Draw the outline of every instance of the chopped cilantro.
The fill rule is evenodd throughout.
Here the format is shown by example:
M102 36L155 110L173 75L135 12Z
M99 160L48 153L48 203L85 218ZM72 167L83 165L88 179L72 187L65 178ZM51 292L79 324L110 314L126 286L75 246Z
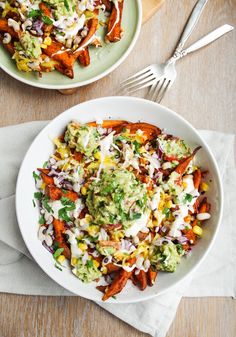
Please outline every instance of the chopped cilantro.
M113 299L117 299L115 295L112 296Z
M68 209L67 207L63 207L65 208L61 208L58 212L59 219L60 218L63 220L67 222L71 221L71 219L67 213Z
M184 198L184 203L191 202L193 198L193 196L192 195L187 193Z
M41 217L39 219L39 224L43 225L44 223L45 225L45 220L43 215L41 215Z
M135 140L133 143L135 152L138 154L139 154L139 150L141 146L142 145Z
M73 201L66 197L62 197L60 200L62 204L62 205L67 206L71 206L75 207L75 203Z
M52 248L53 248L55 252L59 247L59 244L56 240L53 244Z
M170 209L166 207L162 210L162 213L166 215L166 217L169 217L170 213Z
M43 165L43 168L47 168L48 164L48 161L45 161Z
M34 198L38 200L42 198L43 194L40 192L35 192L34 194Z
M131 218L131 220L136 220L141 218L142 214L140 213L134 213Z
M42 13L41 10L32 9L28 14L28 18L36 18L40 16L41 16Z
M64 248L59 248L54 252L53 257L56 259L59 257L64 250Z
M89 268L93 267L93 261L91 260L87 260L86 266Z
M184 251L183 248L182 244L176 244L176 248L179 255L182 255Z
M32 199L33 206L36 207L36 205L34 199Z
M64 3L65 7L67 10L68 12L70 10L68 1L66 0L64 0Z
M45 24L50 25L54 24L53 23L53 21L47 16L46 15L42 15L42 20Z
M68 190L62 189L63 194L67 194L68 192Z
M47 211L48 212L52 212L53 214L53 210L49 204L48 205L49 197L47 196L45 196L42 201L43 208L44 207Z
M36 171L33 171L33 175L32 173L34 179L36 180L40 180L41 179L39 175L34 172Z

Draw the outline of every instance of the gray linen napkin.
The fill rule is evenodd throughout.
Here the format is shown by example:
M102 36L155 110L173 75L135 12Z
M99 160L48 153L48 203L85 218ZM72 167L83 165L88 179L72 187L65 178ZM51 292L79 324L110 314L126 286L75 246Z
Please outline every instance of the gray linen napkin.
M151 300L135 304L109 304L97 303L105 309L140 330L148 333L156 337L164 337L174 318L177 308L182 296L236 296L236 271L235 267L236 255L236 248L232 241L236 239L236 227L232 225L236 215L236 200L235 196L236 184L236 171L234 166L233 153L234 136L212 131L199 131L211 148L217 160L223 179L225 198L225 206L222 224L213 248L208 256L192 277L187 279L167 293L158 296ZM18 227L15 212L15 187L18 171L25 152L34 138L47 122L32 122L19 125L0 128L0 156L1 160L0 171L0 254L1 258L0 267L0 292L35 295L60 295L74 296L72 294L56 284L39 268L30 255L21 237Z

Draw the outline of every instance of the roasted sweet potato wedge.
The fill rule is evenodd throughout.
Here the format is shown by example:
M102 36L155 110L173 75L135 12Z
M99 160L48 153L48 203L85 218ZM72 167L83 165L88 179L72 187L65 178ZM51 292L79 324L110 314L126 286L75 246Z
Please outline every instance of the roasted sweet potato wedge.
M152 266L150 266L147 273L147 281L149 286L153 286L153 284L154 284L157 277L158 272L155 270L153 270Z
M201 147L200 145L199 147L198 147L193 151L192 155L183 160L175 169L175 173L176 172L182 175L184 174L188 167L188 166L194 157L195 155Z
M63 235L66 229L65 227L65 223L62 221L54 218L53 220L53 224L55 235L55 240L58 244L59 248L63 248L64 249L63 254L67 259L70 259L71 255L70 249L69 248L67 244Z
M90 65L90 56L89 51L87 46L80 54L78 58L79 61L81 65L85 67Z
M106 287L105 292L102 298L103 301L107 301L106 300L122 291L122 290L125 286L128 280L131 276L132 272L128 272L123 269L121 269L111 284Z
M118 42L121 38L122 30L121 25L123 10L124 0L122 0L117 2L117 7L114 3L113 5L111 14L109 19L108 26L108 31L106 35L106 41L111 42Z

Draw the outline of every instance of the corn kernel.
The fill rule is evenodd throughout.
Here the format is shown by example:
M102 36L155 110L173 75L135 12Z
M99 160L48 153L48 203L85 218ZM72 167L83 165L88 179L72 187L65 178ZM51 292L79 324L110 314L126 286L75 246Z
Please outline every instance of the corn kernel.
M99 226L95 225L92 225L88 227L87 230L87 231L90 236L92 236L96 235L99 231L100 227L99 229Z
M170 200L166 202L166 206L167 208L171 208L172 206L172 201Z
M77 258L73 257L72 257L71 261L71 265L74 266L77 264Z
M94 158L98 160L100 160L101 157L100 152L96 152L94 155Z
M87 244L83 243L78 243L78 248L82 250L83 251L85 251L87 248Z
M40 47L43 49L47 49L47 45L43 43L42 43Z
M207 183L203 182L202 182L200 186L200 189L205 192L207 192L209 189L209 185Z
M193 231L196 235L201 236L202 236L203 231L202 228L197 225L196 224L193 228Z
M41 185L41 189L44 190L45 190L46 186L47 185L43 182Z
M101 269L102 274L107 274L107 269L104 265Z
M52 39L48 36L44 39L43 43L44 41L44 44L48 46L51 45L52 41Z
M82 195L86 195L87 194L87 190L85 186L84 185L81 189L81 193Z
M185 182L182 182L183 187L186 189L188 186L189 185Z
M97 260L93 260L93 265L97 268L98 268L100 264Z
M65 256L64 255L60 255L57 259L58 262L62 264L65 260Z

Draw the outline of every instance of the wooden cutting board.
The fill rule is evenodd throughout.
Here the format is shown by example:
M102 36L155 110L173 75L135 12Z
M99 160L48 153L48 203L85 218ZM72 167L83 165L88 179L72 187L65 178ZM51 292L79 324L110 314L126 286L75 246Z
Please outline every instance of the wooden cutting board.
M143 23L144 23L150 19L152 15L154 15L156 12L161 6L165 1L166 0L142 0L143 10ZM78 90L77 88L75 88L71 89L59 90L60 93L65 95L69 95L72 94Z

